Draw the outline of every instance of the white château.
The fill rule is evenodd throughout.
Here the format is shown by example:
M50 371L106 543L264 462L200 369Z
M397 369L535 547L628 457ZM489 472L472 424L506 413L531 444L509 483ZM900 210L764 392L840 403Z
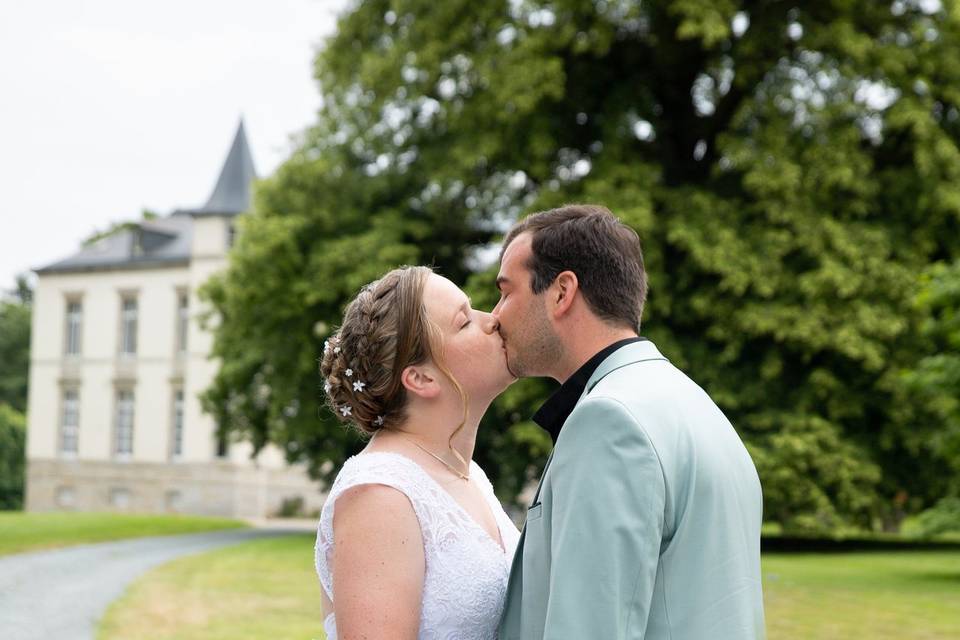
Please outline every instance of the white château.
M210 358L213 335L200 326L197 290L212 274L225 267L236 217L249 209L251 186L256 175L242 120L210 198L202 208L177 210L165 216L133 223L126 229L103 238L67 258L36 270L38 276L33 305L28 417L26 510L35 511L70 510L112 510L161 513L171 512L257 518L278 514L284 502L301 500L305 512L318 510L323 500L321 485L309 479L303 466L286 464L282 452L271 444L251 459L252 445L218 438L214 419L202 411L198 397L216 375L218 363Z

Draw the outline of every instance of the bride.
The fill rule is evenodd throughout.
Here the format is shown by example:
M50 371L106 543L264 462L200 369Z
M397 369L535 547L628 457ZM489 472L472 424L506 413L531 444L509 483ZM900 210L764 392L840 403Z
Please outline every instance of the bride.
M361 638L455 638L465 640L495 638L505 596L509 569L520 533L502 509L483 470L472 459L478 425L490 402L514 380L507 367L496 320L489 314L472 309L466 295L451 282L423 266L397 269L365 287L347 307L341 327L326 343L321 367L328 404L337 416L371 438L363 451L345 462L332 487L320 517L316 548L316 566L323 592L324 626L329 640Z

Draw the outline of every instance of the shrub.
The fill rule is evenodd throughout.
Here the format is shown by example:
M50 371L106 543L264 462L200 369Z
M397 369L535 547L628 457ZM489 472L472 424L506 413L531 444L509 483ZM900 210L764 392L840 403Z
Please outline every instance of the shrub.
M923 536L929 537L945 533L960 532L960 497L948 497L942 499L933 507L920 514L918 518L918 523Z
M304 503L302 496L294 496L285 498L282 500L280 508L277 514L280 517L298 517L303 515Z
M23 499L25 464L25 416L6 404L0 404L0 510L10 510L21 509L23 505Z

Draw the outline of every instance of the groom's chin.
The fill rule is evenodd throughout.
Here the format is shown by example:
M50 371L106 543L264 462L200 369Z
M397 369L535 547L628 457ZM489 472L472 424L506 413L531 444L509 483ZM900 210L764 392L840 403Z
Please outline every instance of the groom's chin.
M505 389L515 382L517 380L517 376L513 372L510 367L509 362L506 358L504 358L503 367L500 373L502 377L503 383L503 389Z

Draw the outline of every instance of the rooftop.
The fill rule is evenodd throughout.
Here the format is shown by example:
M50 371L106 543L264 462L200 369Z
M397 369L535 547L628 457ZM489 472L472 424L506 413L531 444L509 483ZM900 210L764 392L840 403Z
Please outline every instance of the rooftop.
M189 263L194 217L220 216L231 217L250 209L252 182L257 178L242 118L211 195L202 207L193 209L179 209L167 216L155 219L132 222L124 229L82 248L71 256L34 270L39 274L124 268L150 268Z

